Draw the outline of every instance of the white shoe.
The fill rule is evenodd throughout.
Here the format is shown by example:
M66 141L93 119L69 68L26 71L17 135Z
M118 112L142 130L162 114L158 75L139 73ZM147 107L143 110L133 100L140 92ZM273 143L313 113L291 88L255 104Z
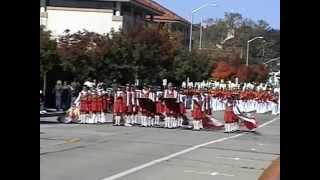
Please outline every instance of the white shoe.
M133 126L127 123L123 126L129 127Z
M164 128L168 128L169 126L169 118L167 117L166 116L164 120L165 122Z

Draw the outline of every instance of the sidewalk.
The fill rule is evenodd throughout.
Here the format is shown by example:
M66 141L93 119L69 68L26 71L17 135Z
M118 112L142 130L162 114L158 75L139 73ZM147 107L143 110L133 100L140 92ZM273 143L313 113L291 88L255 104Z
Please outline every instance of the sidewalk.
M280 180L280 156L278 159L274 160L270 166L266 169L260 177L259 180Z

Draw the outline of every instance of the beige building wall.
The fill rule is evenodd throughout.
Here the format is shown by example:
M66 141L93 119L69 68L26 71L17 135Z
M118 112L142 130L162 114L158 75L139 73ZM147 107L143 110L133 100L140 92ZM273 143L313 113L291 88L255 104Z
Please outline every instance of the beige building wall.
M101 34L105 34L110 32L112 28L117 32L123 25L123 20L122 16L113 16L113 10L109 9L91 9L77 8L55 7L47 7L47 11L40 19L41 23L46 26L47 29L52 31L52 35L57 36L62 34L67 28L72 33L85 29L89 31L94 32Z

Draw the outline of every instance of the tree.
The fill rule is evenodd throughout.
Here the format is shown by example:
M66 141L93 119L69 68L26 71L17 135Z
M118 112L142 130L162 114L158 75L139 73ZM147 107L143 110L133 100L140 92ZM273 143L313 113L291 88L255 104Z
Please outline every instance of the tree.
M249 76L251 73L250 68L247 67L249 66L244 65L240 65L237 70L237 74L235 75L239 78L239 82L244 82L249 80Z
M213 74L211 74L213 78L218 79L229 80L236 72L236 68L231 65L225 62L219 62L216 68L212 73Z
M227 36L228 32L232 30L234 31L234 37L226 40L223 44L222 49L218 50L225 56L228 56L227 52L222 51L232 51L235 53L242 52L242 58L246 58L246 53L247 41L252 38L258 36L262 36L265 38L265 42L258 40L250 43L250 50L249 54L250 64L260 64L269 59L275 58L280 56L280 30L276 30L271 28L267 22L263 20L254 21L248 18L243 18L241 14L237 13L225 13L224 18L218 19L214 19L210 18L205 21L208 26L205 33L203 38L206 42L206 47L212 49L216 51L216 45L221 43ZM195 44L198 44L199 35L198 33L194 33L195 40Z
M193 50L191 53L185 50L182 50L176 57L173 64L173 72L174 77L171 78L177 83L180 83L188 78L192 81L201 81L210 77L211 68L214 61L208 55L202 51Z
M43 26L40 26L40 77L42 77L43 81L43 91L44 95L46 94L47 78L47 74L55 65L59 65L60 62L57 53L56 45L57 47L56 40L54 39L52 39L50 31L46 31Z
M67 30L63 36L59 37L58 46L58 53L62 61L62 67L66 70L70 71L75 74L77 78L83 81L87 78L90 77L97 79L103 78L104 75L103 70L103 60L105 56L109 53L109 40L108 36L105 36L95 33L84 30L76 32L78 33L70 34Z
M258 31L262 32L261 33L269 31L271 29L269 24L264 20L258 20L256 25L255 23L255 27L257 30Z
M124 32L112 33L112 52L107 58L113 69L117 71L117 74L110 76L116 77L119 83L133 82L135 79L139 79L146 83L152 83L150 84L160 83L163 78L167 78L171 76L172 68L172 63L179 47L178 39L174 34L170 34L168 31L152 27L147 28L139 26L127 32Z
M218 79L231 80L237 77L239 78L240 82L252 82L250 81L261 82L265 80L266 80L269 71L268 70L264 65L260 64L256 64L248 66L239 63L239 58L235 57L231 58L230 57L225 59L221 58L219 62L217 64L213 69L211 75L213 78Z
M280 30L275 30L270 28L267 22L260 20L256 22L247 18L243 18L241 14L237 13L226 13L224 19L207 19L208 25L203 35L203 40L206 41L206 48L201 50L193 50L190 54L185 48L181 46L179 33L172 33L165 29L154 26L145 27L138 25L128 31L124 31L112 32L107 35L101 35L84 30L73 34L67 32L58 39L58 48L57 50L61 60L61 65L64 69L73 73L78 79L83 80L90 77L105 81L119 84L132 83L137 79L150 84L160 84L163 78L176 83L180 83L188 78L193 81L201 81L208 78L212 75L217 78L231 79L237 75L241 81L246 81L251 79L259 81L264 79L265 71L264 67L256 65L261 63L269 59L280 56ZM256 36L265 36L266 43L259 40L250 43L250 52L249 57L251 66L248 67L243 65L245 61L239 57L246 57L246 49L247 41ZM234 37L226 40L226 38L231 29L234 33ZM215 48L216 44L220 44L223 40L223 49ZM199 38L197 32L195 32L196 40L195 45Z
M250 77L249 77L251 81L259 82L263 82L267 77L269 72L267 68L265 68L267 67L261 64L257 64L255 65L251 65L250 67L250 71L252 72Z
M229 29L235 29L240 27L242 22L242 15L239 13L227 13L226 11L225 15L224 20L228 26Z

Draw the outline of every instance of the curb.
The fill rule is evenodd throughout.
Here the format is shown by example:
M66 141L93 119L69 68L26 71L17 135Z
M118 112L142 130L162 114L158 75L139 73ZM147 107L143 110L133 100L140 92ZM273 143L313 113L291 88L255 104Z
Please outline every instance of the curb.
M265 170L259 178L259 180L280 180L280 156L279 158L273 161L270 166L266 169Z

